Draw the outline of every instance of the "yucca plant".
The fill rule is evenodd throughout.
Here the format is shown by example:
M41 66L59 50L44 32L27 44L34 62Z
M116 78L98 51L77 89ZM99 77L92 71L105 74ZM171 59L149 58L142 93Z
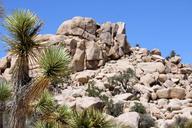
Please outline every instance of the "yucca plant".
M39 58L38 59L38 63L41 71L41 75L31 82L31 85L26 89L25 87L24 89L21 98L22 99L24 100L26 104L28 104L38 98L43 92L49 84L50 83L54 81L59 79L63 79L69 73L69 69L68 65L70 61L70 57L68 53L63 49L56 47L51 47L47 49L45 49L43 50Z
M56 109L57 114L57 118L56 119L60 125L61 124L63 126L68 126L68 122L70 119L72 115L72 110L66 106L65 105L63 106L58 107L57 111Z
M81 112L74 111L72 117L71 115L71 119L69 121L69 128L113 128L114 126L111 121L107 121L104 115L99 111L91 108L92 109L88 109Z
M5 22L3 25L8 31L9 32L9 36L4 36L3 40L8 44L10 53L15 56L17 57L15 65L12 74L13 72L13 79L15 83L14 83L17 89L19 89L21 85L22 86L26 85L29 81L30 80L29 75L29 61L33 61L36 60L37 56L36 57L36 52L34 52L34 48L38 48L40 42L36 42L35 39L42 25L42 24L41 20L37 17L37 15L32 12L28 10L18 10L14 12L13 13L13 14L5 18Z
M6 101L10 100L9 99L12 95L12 90L8 82L4 81L1 81L0 84L0 128L3 128L3 113L5 112L6 106Z
M36 37L42 25L42 23L37 16L32 12L28 10L17 10L11 15L6 17L3 25L7 30L9 34L9 36L4 36L3 40L8 44L10 53L16 57L16 61L14 66L12 70L12 80L14 84L15 92L15 102L16 106L14 108L12 112L12 117L11 128L24 128L25 126L26 117L25 112L21 112L21 113L16 112L16 109L22 109L25 103L22 103L22 101L18 101L18 97L20 96L19 90L24 86L28 84L30 80L29 73L29 62L32 61L36 60L36 55L33 49L39 47L39 43L35 41L35 37Z
M67 106L61 106L57 105L54 101L53 95L47 90L45 90L43 94L42 94L40 98L35 104L35 114L40 115L41 115L40 120L43 120L48 122L48 120L55 120L55 122L61 122L66 123L66 120L64 119L68 118L69 115L70 117L71 111Z
M48 90L45 90L38 101L37 102L37 103L35 107L35 111L38 112L47 113L45 112L53 111L53 109L55 109L54 101L53 96Z
M47 125L53 124L57 124L57 127L62 127L62 128L68 125L67 122L69 120L72 113L72 110L70 109L66 106L60 106L55 103L52 95L46 90L45 90L41 97L36 104L35 110L35 114L39 115L34 117L37 119L39 123L40 121L44 123L40 125L45 125L47 122ZM39 124L38 122L37 124Z
M41 73L38 77L31 81L29 85L27 86L22 88L21 91L20 97L17 99L20 101L24 103L26 103L25 104L22 109L22 112L26 114L25 115L28 113L27 108L29 108L29 106L33 101L38 99L46 88L50 83L56 80L61 79L66 76L69 70L68 65L70 61L70 58L67 52L63 49L56 47L51 47L43 50L38 58L38 62L41 72ZM18 112L18 114L21 110L20 108L16 107L16 112ZM56 114L50 113L49 117L54 115Z
M58 125L58 124L51 122L53 123L42 122L44 121L38 121L34 126L34 128L60 128Z
M8 82L4 81L1 81L0 84L0 102L5 102L10 98L12 94L12 90L11 87Z

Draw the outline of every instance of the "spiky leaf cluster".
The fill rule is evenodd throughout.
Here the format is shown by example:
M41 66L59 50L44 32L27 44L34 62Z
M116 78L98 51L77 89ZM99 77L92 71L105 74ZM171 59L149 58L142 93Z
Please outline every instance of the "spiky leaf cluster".
M35 42L35 38L37 35L42 25L42 23L37 16L37 15L32 12L28 10L17 10L11 15L5 18L5 22L3 25L8 31L9 32L9 36L4 38L4 39L8 44L10 48L11 53L15 55L28 54L33 53L32 50L33 48L38 46L38 44L39 43Z
M81 112L74 111L71 120L70 118L69 124L70 128L112 128L113 126L111 122L106 120L105 116L99 111L94 109L88 109L86 110L85 110Z
M0 81L0 101L3 102L7 101L11 96L12 95L12 91L11 87L8 82L4 81Z
M45 76L52 81L54 81L60 79L61 79L66 76L66 75L69 71L69 69L68 65L70 61L70 57L68 53L63 49L56 47L51 47L53 48L48 48L43 51L41 57L39 59L39 64L43 74Z

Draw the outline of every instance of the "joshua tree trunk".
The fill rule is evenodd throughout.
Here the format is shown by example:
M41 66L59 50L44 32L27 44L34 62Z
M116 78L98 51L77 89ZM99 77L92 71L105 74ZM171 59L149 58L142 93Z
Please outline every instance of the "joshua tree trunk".
M3 112L1 110L0 115L0 128L3 128Z
M22 88L28 84L30 80L29 73L29 67L28 56L22 55L24 56L19 56L16 62L17 63L19 63L18 67L14 67L16 68L20 68L15 70L18 71L14 77L13 75L15 82L14 80L15 92L14 103L15 105L12 111L11 118L11 128L25 128L26 118L27 113L26 113L24 104L26 104L23 101L19 100L19 98L22 92L21 93L21 88Z
M0 102L0 128L5 128L3 127L4 125L4 121L3 114L5 111L5 102Z
M23 104L23 102L16 102L14 106L13 105L13 109L11 115L11 125L10 123L11 127L12 128L25 128L26 118L26 111L25 107L26 108Z

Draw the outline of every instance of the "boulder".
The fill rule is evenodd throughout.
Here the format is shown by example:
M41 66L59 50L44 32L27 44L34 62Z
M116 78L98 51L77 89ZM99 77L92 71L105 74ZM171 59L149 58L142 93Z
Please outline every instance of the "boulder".
M139 48L138 54L140 54L144 56L147 56L148 54L148 50L145 48Z
M98 98L94 97L84 97L80 98L77 98L76 101L76 107L78 110L82 110L94 107L94 108L101 109L105 106L104 105L102 101Z
M117 34L125 34L125 28L126 30L125 23L123 22L117 22L118 29L117 30Z
M151 55L157 55L161 56L161 51L160 50L155 48L156 49L152 49L150 52Z
M10 68L11 66L11 57L7 56L7 57L0 59L0 76L3 72L4 74L4 71L7 69L5 68Z
M166 99L170 98L170 93L169 95L170 92L169 91L171 90L167 89L160 89L159 91L158 89L156 93L158 98L165 98Z
M182 104L179 99L171 99L169 102L168 106L167 106L169 110L173 111L174 110L180 110L182 105Z
M71 66L74 72L75 71L80 71L84 70L84 64L85 52L85 48L84 41L82 41L77 44L77 48L71 62Z
M94 69L98 68L99 61L103 59L102 53L100 47L93 41L89 41L91 42L86 42L86 52L85 50L86 54L86 60L87 60L86 64L86 68L89 69Z
M169 60L171 63L178 64L181 62L181 57L179 56L173 56L175 57L171 57Z
M136 112L128 112L124 113L117 117L116 120L118 124L122 124L126 127L133 128L138 128L140 117L140 115Z
M158 80L163 83L167 80L167 75L165 74L159 74Z
M141 62L143 63L138 63L137 67L141 69L146 73L151 73L156 72L163 73L165 70L165 66L160 62Z
M191 74L192 72L192 68L188 67L183 67L185 68L181 68L180 71L182 74Z
M103 32L105 33L101 33L99 37L99 38L101 42L101 43L110 45L110 46L114 45L112 43L112 36L110 32Z
M114 98L120 100L130 100L134 95L130 93L125 93L123 94L115 95Z
M85 71L78 72L74 74L74 78L75 76L74 80L80 82L78 83L84 84L88 82L90 78L94 77L95 75L95 71L91 70L83 70Z
M159 62L163 62L161 61L165 59L161 56L159 55L152 55L151 58L156 61Z
M168 102L168 100L166 99L158 99L157 101L158 107L162 108L167 106Z
M144 76L140 78L140 82L147 86L149 86L156 81L152 74L148 74L144 75Z
M162 98L169 99L169 98L174 99L172 98L183 99L185 97L186 93L185 94L185 89L178 87L174 87L172 88L163 89L157 90L157 92L156 93L158 98Z
M57 31L57 34L60 35L68 35L79 36L89 40L94 40L95 38L95 34L97 29L97 25L95 21L91 18L83 17L74 17L73 19L65 21L60 25Z
M170 88L170 98L184 99L183 98L185 97L186 93L185 94L185 89L184 89L180 87L173 87L175 88Z
M175 83L171 80L166 80L163 84L164 86L168 88L176 86L175 85Z

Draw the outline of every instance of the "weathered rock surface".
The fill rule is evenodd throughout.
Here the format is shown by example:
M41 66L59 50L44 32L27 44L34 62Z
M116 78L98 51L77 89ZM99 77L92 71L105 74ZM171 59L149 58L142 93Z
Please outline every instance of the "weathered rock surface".
M186 95L186 93L184 89L183 88L179 88L177 87L175 88L171 88L165 89L157 90L157 97L159 98L163 98L167 99L172 98L183 99Z
M126 113L125 113L117 117L116 119L119 124L124 124L125 127L136 128L138 128L139 121L140 119L140 115L136 112L128 112Z
M59 27L57 31L56 35L42 35L38 37L37 41L42 41L46 43L61 44L66 46L72 57L71 67L73 68L73 71L81 71L85 69L96 69L104 65L107 61L115 59L118 59L124 55L129 54L130 52L130 47L127 40L125 30L125 23L120 22L116 23L113 23L107 22L101 25L97 24L95 20L91 18L77 17L75 17L71 19L63 22Z

